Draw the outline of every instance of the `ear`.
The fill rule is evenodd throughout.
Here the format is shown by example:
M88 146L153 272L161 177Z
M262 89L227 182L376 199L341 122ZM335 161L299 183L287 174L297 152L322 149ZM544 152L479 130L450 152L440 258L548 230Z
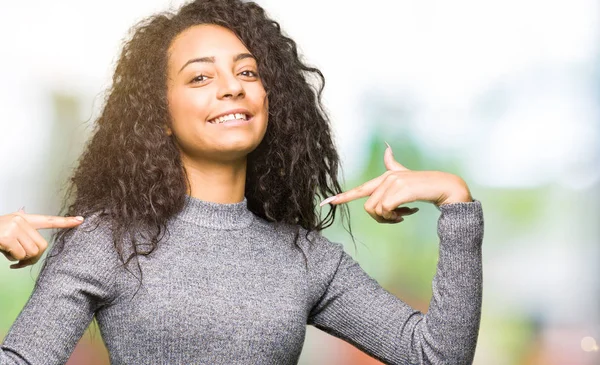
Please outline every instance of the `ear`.
M165 126L165 132L167 136L171 136L172 134L172 132L171 128L170 128L167 126Z

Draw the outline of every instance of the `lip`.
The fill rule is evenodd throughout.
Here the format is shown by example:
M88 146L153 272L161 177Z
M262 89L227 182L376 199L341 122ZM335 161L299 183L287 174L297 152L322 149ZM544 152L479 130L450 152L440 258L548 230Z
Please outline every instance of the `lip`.
M248 116L248 120L252 119L253 115L246 109L242 108L239 108L235 109L229 110L219 114L212 116L207 119L207 123L210 121L222 116L232 114L244 114Z

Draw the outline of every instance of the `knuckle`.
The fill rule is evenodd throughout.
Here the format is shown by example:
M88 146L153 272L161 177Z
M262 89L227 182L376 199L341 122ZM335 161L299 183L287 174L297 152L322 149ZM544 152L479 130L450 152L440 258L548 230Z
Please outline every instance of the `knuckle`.
M367 201L364 205L364 209L371 214L376 214L376 203Z
M384 212L388 212L394 209L395 207L389 202L384 201L383 203L382 201L382 208Z

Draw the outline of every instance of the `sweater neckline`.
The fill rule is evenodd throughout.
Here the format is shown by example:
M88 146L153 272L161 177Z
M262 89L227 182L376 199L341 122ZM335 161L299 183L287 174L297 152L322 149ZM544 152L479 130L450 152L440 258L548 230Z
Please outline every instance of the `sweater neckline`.
M187 195L184 208L178 215L181 220L204 227L215 229L239 229L247 227L254 221L254 214L248 209L246 196L242 201L235 203L218 203L203 200Z

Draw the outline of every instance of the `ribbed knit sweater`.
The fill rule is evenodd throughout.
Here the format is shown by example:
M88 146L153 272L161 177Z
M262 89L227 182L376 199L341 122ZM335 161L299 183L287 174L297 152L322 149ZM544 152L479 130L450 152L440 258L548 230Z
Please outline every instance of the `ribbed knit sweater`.
M482 289L481 247L483 232L483 218L480 201L442 205L438 226L440 245L438 264L432 287L433 294L427 314L420 313L384 289L345 252L342 244L332 242L317 232L311 232L307 241L303 228L294 244L295 226L266 222L248 210L246 198L240 203L220 204L188 197L185 209L168 222L169 234L153 253L139 258L143 279L141 287L137 278L122 267L112 244L112 234L107 224L92 216L71 234L59 254L50 259L38 277L33 293L0 346L0 364L64 364L95 315L112 364L297 364L309 324L344 340L385 363L394 364L470 364L474 356L480 320Z

